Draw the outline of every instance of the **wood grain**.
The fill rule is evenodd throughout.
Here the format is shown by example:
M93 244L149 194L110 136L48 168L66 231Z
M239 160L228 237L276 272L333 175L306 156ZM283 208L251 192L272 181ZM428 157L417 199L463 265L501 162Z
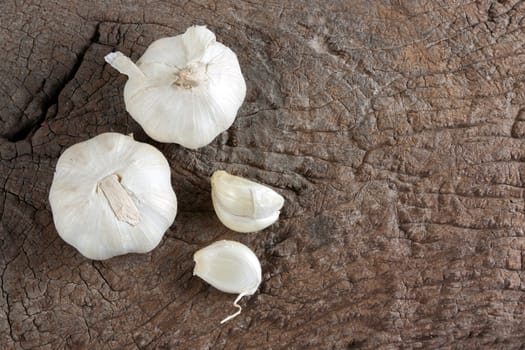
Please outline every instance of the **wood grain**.
M418 348L519 349L525 341L524 225L525 147L525 1L288 1L206 1L66 2L6 0L0 3L0 283L0 344L2 349L349 349L413 349ZM132 254L100 262L89 261L57 237L47 197L57 157L70 145L108 131L134 133L136 139L157 146L169 160L180 209L175 222L159 246L149 254ZM172 144L161 144L151 141L124 109L122 93L126 79L106 64L103 57L116 48L136 60L153 40L182 33L191 24L205 24L237 54L247 82L247 97L233 126L206 147L194 151ZM220 225L211 206L209 176L218 168L268 184L285 196L286 203L278 223L259 233L237 234ZM194 251L218 239L235 239L251 247L262 261L263 281L258 293L242 300L243 314L224 325L218 324L235 296L220 293L192 275Z

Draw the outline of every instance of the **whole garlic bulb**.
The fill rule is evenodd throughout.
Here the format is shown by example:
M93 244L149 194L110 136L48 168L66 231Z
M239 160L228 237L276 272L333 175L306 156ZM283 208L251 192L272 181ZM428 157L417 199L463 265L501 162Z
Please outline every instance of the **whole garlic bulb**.
M251 249L239 242L227 240L221 240L201 249L194 254L193 258L196 263L194 269L193 274L198 276L214 287L224 292L238 294L234 302L234 306L238 308L237 312L225 318L221 323L224 323L240 314L242 309L238 302L242 297L254 294L260 285L262 278L261 266L257 257Z
M219 134L231 126L246 94L246 85L242 75L237 57L231 49L216 41L215 34L203 26L192 26L181 35L159 39L151 44L136 64L120 52L110 53L105 57L106 61L120 72L127 75L129 79L124 88L124 99L127 111L143 128L148 135L157 141L178 143L187 148L195 149L207 145Z
M82 254L90 259L101 260L132 252L141 253L148 252L158 245L165 232L172 224L176 216L177 206L176 196L171 186L169 165L162 153L152 146L135 141L132 137L116 133L104 133L86 141L71 146L62 154L58 160L49 196L55 226L62 239L73 246Z
M264 229L274 223L278 218L282 207L284 203L284 198L276 192L268 187L240 177L232 175L222 170L214 172L211 178L211 190L213 206L218 217L223 224L232 230L239 232L252 232Z

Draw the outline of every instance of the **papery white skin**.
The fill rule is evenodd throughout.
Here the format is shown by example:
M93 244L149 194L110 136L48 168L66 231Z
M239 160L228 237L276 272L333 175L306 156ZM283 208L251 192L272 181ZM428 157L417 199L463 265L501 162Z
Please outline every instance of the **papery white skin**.
M241 72L237 57L231 49L216 41L214 33L202 26L191 26L184 34L160 39L152 43L135 65L130 59L119 52L107 54L105 60L122 73L128 75L129 79L124 88L124 99L127 111L143 128L148 135L157 141L177 143L185 147L193 149L206 146L219 134L231 126L246 95L246 84Z
M221 240L201 249L195 253L193 257L195 264L193 274L198 276L214 287L224 292L238 294L234 302L234 306L238 308L237 312L225 318L221 323L226 322L240 314L242 309L237 303L242 297L254 294L260 285L262 278L261 266L257 257L251 249L239 242L227 240Z
M218 217L223 224L232 230L239 232L253 232L261 230L273 224L278 218L282 207L284 203L284 198L276 192L268 187L244 178L232 175L220 170L213 173L211 180L211 189L213 206Z
M62 239L76 248L81 254L90 259L101 260L128 253L145 253L157 246L166 231L174 221L177 209L176 197L171 185L169 164L160 151L150 145L134 141L132 137L116 133L104 133L86 141L71 146L62 154L58 160L49 196L55 226ZM101 187L103 180L115 173L120 180L120 184L127 194L138 211L139 217L128 222L117 219Z

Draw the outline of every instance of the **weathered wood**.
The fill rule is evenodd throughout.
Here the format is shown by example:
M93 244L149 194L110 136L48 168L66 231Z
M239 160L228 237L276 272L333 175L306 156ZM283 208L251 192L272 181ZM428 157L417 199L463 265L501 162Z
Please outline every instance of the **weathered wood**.
M21 2L8 0L0 3L0 284L0 348L178 349L461 348L474 349L519 348L525 341L524 225L525 93L525 3L521 1L289 1L147 2ZM149 254L132 254L97 263L86 259L59 238L54 228L47 198L56 160L65 147L107 131L134 133L136 139L153 144L168 157L180 210L175 222L159 246ZM232 128L220 135L210 146L194 151L175 145L154 143L125 112L122 94L126 78L104 63L104 56L116 48L136 61L154 39L182 33L190 24L207 24L222 42L236 51L247 82L247 97ZM218 168L274 186L287 200L278 223L259 233L237 234L223 227L213 214L208 177ZM242 300L243 314L222 326L218 324L233 299L192 276L192 252L218 239L235 239L253 248L263 264L263 281L259 292Z

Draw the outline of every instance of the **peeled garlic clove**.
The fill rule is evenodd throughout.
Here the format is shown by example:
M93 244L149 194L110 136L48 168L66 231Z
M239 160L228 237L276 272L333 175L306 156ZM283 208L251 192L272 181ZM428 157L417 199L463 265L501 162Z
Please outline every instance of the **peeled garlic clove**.
M284 198L276 192L268 187L246 179L237 176L231 175L224 171L217 171L212 175L211 182L212 201L216 213L221 222L226 226L231 229L238 232L252 232L264 229L274 223L278 218L282 207L284 203Z
M228 293L233 293L238 295L234 302L234 306L238 308L237 312L221 321L223 323L239 315L242 309L237 302L244 296L251 295L255 293L260 284L262 279L261 266L257 257L250 248L238 242L226 240L221 240L201 249L195 253L193 258L196 264L194 268L193 275L197 275L205 281L221 291Z
M101 260L132 252L141 253L148 252L158 245L165 232L174 221L177 209L176 197L171 186L170 169L168 162L161 152L148 144L137 142L131 137L116 133L104 133L86 141L71 146L62 154L58 160L49 196L54 222L59 235L87 258Z
M192 26L181 35L159 39L151 44L136 64L120 52L108 54L105 58L107 62L120 72L127 75L129 79L124 88L124 99L127 111L143 128L148 135L157 141L178 143L185 147L195 149L207 145L219 134L231 126L246 94L246 85L242 75L237 57L231 49L216 41L215 34L203 26Z

